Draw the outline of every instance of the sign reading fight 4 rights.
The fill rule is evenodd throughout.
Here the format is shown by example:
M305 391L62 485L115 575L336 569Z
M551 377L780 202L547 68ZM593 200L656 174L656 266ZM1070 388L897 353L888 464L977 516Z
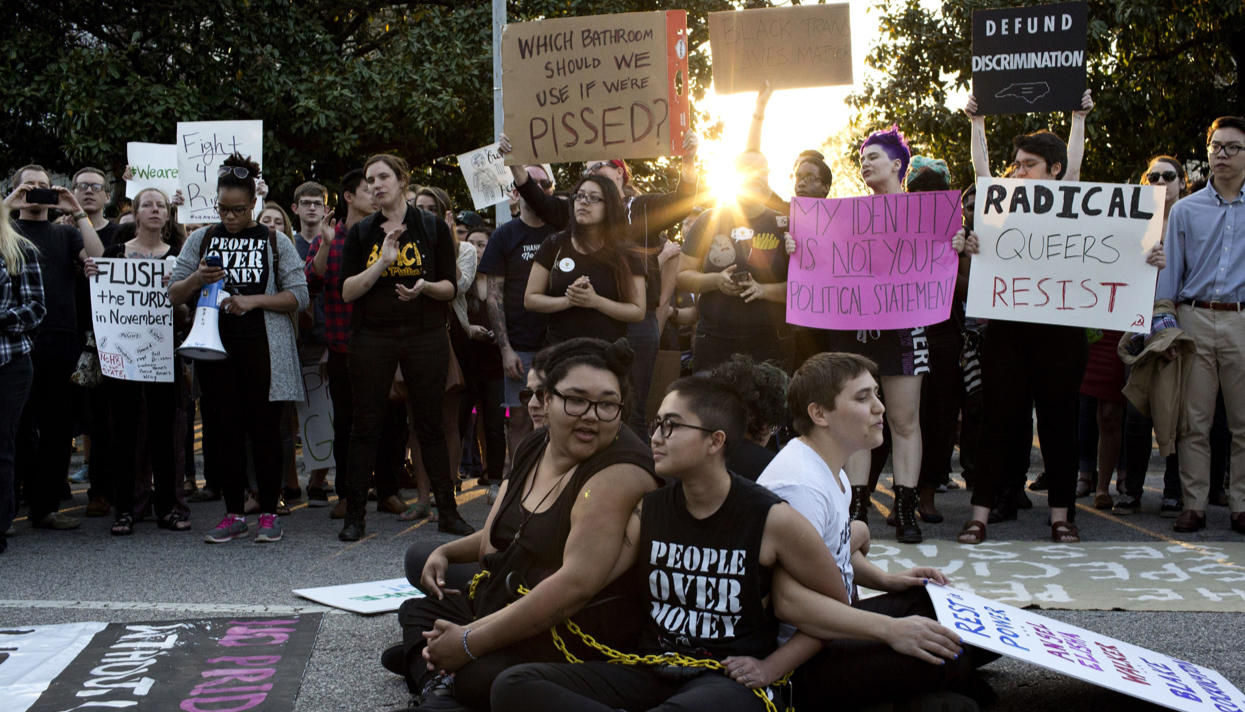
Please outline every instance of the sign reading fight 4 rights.
M218 170L221 164L230 154L237 153L249 157L262 168L262 120L233 121L178 122L176 143L178 178L185 202L178 208L178 221L184 224L211 223L220 222L216 207ZM254 214L256 219L262 211L263 200L257 198Z
M931 583L925 586L935 608L939 622L959 634L964 643L1029 662L1084 681L1172 709L1187 712L1226 712L1245 710L1245 696L1217 671L989 599Z
M171 260L114 258L95 258L100 273L89 280L92 322L102 375L123 380L170 383L174 380L173 333L173 307L163 282L164 275L171 272Z
M951 239L963 225L958 192L939 191L875 195L840 199L795 198L791 201L790 231L797 245L788 269L786 322L814 328L847 330L910 328L934 324L949 318L958 267L958 254L951 248Z
M1125 331L1149 331L1158 269L1145 263L1147 252L1161 240L1163 220L1162 188L1155 186L1058 181L978 178L974 223L981 250L972 259L967 306L968 316Z
M126 183L126 197L133 199L143 188L158 188L171 198L179 188L177 154L176 146L172 144L161 144L138 142L127 142L127 159L133 178Z
M1083 1L1026 7L973 11L972 75L973 91L981 114L1005 114L1078 110L1086 87L1086 69L1087 5Z
M766 80L776 89L853 84L849 4L841 3L828 5L820 4L714 12L708 15L715 91L720 94L760 90Z
M663 12L629 13L555 19L507 24L502 39L504 130L514 146L506 164L582 161L597 158L648 158L681 154L684 133L688 130L686 11L675 10Z

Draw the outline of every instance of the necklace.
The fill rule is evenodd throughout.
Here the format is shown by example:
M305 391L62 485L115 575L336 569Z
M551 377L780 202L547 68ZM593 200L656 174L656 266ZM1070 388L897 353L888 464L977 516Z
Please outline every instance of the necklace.
M513 540L518 542L527 523L533 517L548 498L560 485L564 478L578 467L578 462L571 468L557 476L553 483L533 508L525 511L523 518L516 530ZM522 512L524 510L523 501L534 490L536 477L534 471L527 493L521 495L518 503ZM539 462L536 467L537 472L539 469ZM545 455L542 455L542 460L547 453L547 449Z

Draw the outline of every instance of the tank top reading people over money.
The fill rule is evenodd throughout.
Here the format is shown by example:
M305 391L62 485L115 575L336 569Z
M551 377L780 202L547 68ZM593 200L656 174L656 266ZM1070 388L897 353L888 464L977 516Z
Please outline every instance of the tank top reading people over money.
M730 492L718 511L703 519L695 519L688 511L680 482L651 493L644 497L636 567L639 585L646 591L649 615L640 639L642 653L675 652L698 658L721 658L743 655L761 658L775 650L778 624L766 605L772 583L772 570L758 562L768 509L782 501L763 487L732 474Z

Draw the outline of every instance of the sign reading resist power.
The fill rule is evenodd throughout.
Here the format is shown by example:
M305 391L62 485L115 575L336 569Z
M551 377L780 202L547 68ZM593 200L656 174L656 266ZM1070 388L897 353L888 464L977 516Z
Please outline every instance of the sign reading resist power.
M1086 87L1086 67L1087 5L1083 2L1064 3L992 10L974 10L973 16L972 72L973 92L981 114L1005 114L1078 110Z

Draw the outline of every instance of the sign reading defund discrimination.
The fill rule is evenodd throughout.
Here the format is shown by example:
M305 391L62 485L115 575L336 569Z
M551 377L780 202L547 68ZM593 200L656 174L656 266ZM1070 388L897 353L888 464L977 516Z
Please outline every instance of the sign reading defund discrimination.
M972 74L973 92L981 114L1005 114L1072 110L1079 109L1086 86L1086 67L1087 5L1083 2L1064 3L992 10L974 10L973 16Z
M986 598L930 583L926 588L934 605L939 622L959 634L965 643L1029 662L1084 681L1172 709L1190 712L1245 712L1245 696L1217 671Z
M166 260L112 258L95 258L100 273L90 279L91 313L101 371L106 376L124 380L152 382L172 382L174 373L173 344L173 308L162 277L172 270Z
M849 4L842 3L830 5L809 5L712 12L708 15L715 91L720 94L760 90L766 80L776 89L853 84Z
M185 202L178 208L178 219L182 224L201 223L214 223L219 221L216 209L218 171L221 163L234 152L249 157L262 168L262 120L233 121L178 122L176 142L178 177ZM262 200L256 200L254 215L256 219L262 211Z
M967 306L968 316L1126 331L1149 331L1158 269L1145 263L1147 251L1161 239L1163 214L1162 187L1078 182L978 178L974 223L981 250L972 259Z
M502 39L504 130L515 148L507 158L507 164L580 161L596 158L647 158L681 154L684 133L688 130L686 11L678 10L663 12L630 13L544 20L506 25Z
M933 324L949 318L957 274L958 256L949 243L962 224L959 195L955 190L875 195L841 199L794 198L791 202L790 231L798 246L788 269L786 322L807 327L844 330L909 328Z

